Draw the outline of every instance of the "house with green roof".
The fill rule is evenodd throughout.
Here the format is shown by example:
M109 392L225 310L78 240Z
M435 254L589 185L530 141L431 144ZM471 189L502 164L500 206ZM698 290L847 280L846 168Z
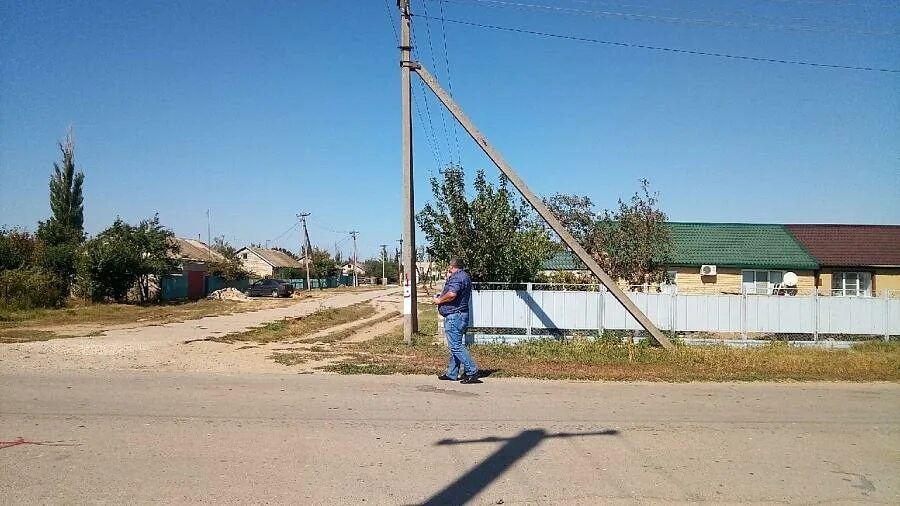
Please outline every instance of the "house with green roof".
M674 285L679 293L771 293L776 285L783 283L787 272L796 274L797 293L810 293L815 287L815 273L819 264L784 225L728 223L695 223L673 222L667 224L672 238L673 248L667 272L667 284ZM587 272L585 267L570 251L557 254L545 263L545 272Z

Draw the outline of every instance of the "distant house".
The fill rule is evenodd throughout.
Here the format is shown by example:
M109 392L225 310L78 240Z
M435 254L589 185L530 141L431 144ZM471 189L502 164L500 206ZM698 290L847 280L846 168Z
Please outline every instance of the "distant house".
M199 240L174 237L170 239L176 248L176 251L169 253L170 257L178 262L178 270L163 278L161 287L154 287L154 291L159 290L159 294L162 299L198 299L204 297L207 293L207 279L208 265L212 263L225 262L226 258Z
M338 267L340 268L342 276L352 276L355 270L356 276L365 276L366 272L359 263L355 265L351 262L348 262Z
M783 282L785 273L792 272L797 275L796 292L811 293L815 285L815 272L819 264L783 225L708 223L673 223L667 223L672 239L672 253L665 276L666 289L684 293L769 294ZM570 252L556 254L543 265L546 272L565 271L589 274L584 265Z
M788 229L817 261L819 266L815 273L815 283L820 293L838 296L868 296L881 295L887 290L890 295L900 296L900 225L845 225L797 224L787 225Z
M275 250L255 247L244 247L236 252L236 256L245 270L255 276L262 277L274 277L282 271L286 269L299 269L304 267L304 264L283 252Z

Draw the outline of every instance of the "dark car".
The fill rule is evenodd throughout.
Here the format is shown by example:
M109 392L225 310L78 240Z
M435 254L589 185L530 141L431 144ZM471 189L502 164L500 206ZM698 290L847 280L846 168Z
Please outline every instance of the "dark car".
M292 285L282 280L274 279L263 279L255 282L249 286L245 293L250 296L290 297L294 290Z

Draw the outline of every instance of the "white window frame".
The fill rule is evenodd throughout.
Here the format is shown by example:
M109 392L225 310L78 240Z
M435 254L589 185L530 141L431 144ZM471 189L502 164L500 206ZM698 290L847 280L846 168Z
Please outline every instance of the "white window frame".
M849 297L853 296L860 297L872 297L872 273L867 271L832 271L831 295L836 296L842 296ZM855 281L850 281L851 276L855 277Z
M741 272L742 293L753 295L771 295L775 286L783 281L783 276L786 271L780 270L752 269L743 269ZM753 273L753 281L749 282L745 281L746 277L748 273ZM765 273L765 282L760 279L762 273ZM764 288L761 284L765 283Z

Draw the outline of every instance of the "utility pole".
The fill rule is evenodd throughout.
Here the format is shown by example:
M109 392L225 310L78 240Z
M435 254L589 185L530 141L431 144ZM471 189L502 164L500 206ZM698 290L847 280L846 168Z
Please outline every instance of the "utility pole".
M208 209L206 210L207 224L207 243L208 259L211 263L212 260L211 253L211 239L210 216L210 210Z
M357 254L357 243L356 243L358 231L350 231L349 233L353 239L353 256L351 264L352 269L353 273L353 286L356 287L358 286L357 268L357 261L358 263Z
M310 213L300 212L297 216L303 226L305 240L305 244L303 247L304 251L304 255L306 275L306 284L307 290L311 290L310 269L309 267L311 247L306 221L306 217L310 216Z
M387 285L386 271L385 268L387 253L386 248L387 244L381 244L382 252L382 285L385 286Z
M413 334L418 332L415 255L414 191L412 139L411 88L411 67L415 65L411 60L410 27L410 0L399 0L401 24L400 59L401 73L401 114L402 164L404 198L403 205L403 237L405 245L401 247L404 269L402 279L403 286L404 342L410 345Z
M402 237L397 241L399 244L399 248L397 253L398 275L398 283L401 287L403 284L403 264L402 260L403 244L403 239Z
M410 65L459 123L526 200L569 248L588 268L641 326L659 342L666 350L671 350L675 347L669 340L600 266L537 196L529 189L525 183L462 110L449 94L442 88L435 77L419 63L411 62Z

